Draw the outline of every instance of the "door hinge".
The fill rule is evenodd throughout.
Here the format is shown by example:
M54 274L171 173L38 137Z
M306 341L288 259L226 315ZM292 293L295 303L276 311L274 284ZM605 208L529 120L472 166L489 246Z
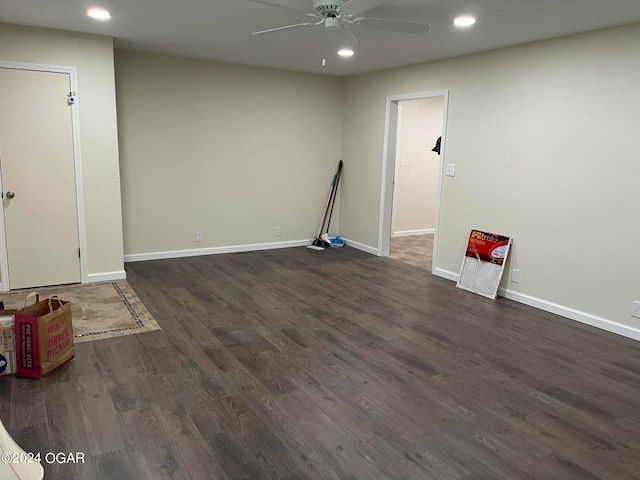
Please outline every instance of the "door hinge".
M68 105L73 105L75 104L77 100L77 96L76 92L69 92L68 97L67 95Z
M78 255L80 259L81 257L81 250L82 249L78 248Z

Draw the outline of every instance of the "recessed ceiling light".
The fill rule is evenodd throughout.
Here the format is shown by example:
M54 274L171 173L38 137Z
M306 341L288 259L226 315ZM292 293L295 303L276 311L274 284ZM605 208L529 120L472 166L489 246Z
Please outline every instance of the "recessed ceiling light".
M475 24L476 23L476 19L472 16L464 15L465 16L460 16L455 18L454 20L454 24L458 27L469 27Z
M346 48L344 48L340 50L339 49L338 53L340 56L345 57L350 57L354 55L354 51L352 49Z
M100 20L106 20L111 18L110 12L102 8L92 8L87 11L87 15L92 18Z

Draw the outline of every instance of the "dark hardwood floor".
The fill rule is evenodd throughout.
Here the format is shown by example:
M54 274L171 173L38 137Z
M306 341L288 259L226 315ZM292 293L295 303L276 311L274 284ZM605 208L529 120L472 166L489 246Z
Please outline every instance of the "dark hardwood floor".
M0 417L23 449L33 452L85 452L85 464L45 464L46 480L66 479L220 479L243 480L270 479L426 479L445 480L488 479L640 479L640 343L500 298L495 302L455 288L453 283L396 260L372 256L346 247L318 252L303 248L127 264L128 281L162 327L160 331L77 344L77 361L44 381L0 376Z

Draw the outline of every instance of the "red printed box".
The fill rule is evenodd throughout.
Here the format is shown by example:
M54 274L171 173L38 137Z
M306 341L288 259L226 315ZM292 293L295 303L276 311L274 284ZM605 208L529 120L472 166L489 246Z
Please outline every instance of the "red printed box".
M15 331L13 315L6 311L0 311L0 376L14 374L16 373L16 361L15 338Z

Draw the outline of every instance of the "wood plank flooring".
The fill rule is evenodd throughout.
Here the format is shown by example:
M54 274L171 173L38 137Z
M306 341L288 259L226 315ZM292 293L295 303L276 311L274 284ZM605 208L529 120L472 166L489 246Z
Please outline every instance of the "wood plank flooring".
M455 288L453 283L391 258L379 258L346 247L318 252L303 248L126 264L129 282L161 326L161 331L78 344L76 362L44 381L0 376L0 417L19 444L29 452L85 452L85 464L45 464L46 479L157 479L294 480L416 479L453 480L488 479L640 479L640 343L502 299L491 301Z
M396 259L431 272L432 268L433 242L434 234L426 234L424 235L417 235L397 237L390 238L390 250L389 257Z

